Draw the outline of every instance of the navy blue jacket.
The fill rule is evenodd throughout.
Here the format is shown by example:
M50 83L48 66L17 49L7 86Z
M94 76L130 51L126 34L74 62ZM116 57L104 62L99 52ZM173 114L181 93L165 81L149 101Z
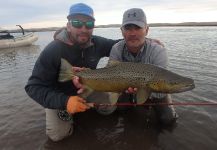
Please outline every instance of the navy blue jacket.
M63 58L70 62L72 66L85 67L95 69L98 62L101 57L109 56L110 51L112 47L117 41L97 36L92 36L91 42L94 44L86 48L81 48L77 45L70 45L61 41L57 40L52 41L42 52L38 58L35 64L32 74L29 79L25 88L28 95L34 100L41 105L46 108L53 109L65 109L68 98L73 95L77 95L77 88L73 85L72 81L62 83L58 82L58 76L61 60Z

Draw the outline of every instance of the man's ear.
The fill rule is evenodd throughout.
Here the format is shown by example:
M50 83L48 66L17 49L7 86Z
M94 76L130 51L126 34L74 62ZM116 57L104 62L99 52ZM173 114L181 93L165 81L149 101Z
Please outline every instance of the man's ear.
M121 29L122 36L124 37L124 31L123 27L119 28Z
M145 31L146 29L146 35L144 36L147 36L148 35L149 27L147 24Z
M68 20L66 27L67 27L67 31L70 32L70 22Z

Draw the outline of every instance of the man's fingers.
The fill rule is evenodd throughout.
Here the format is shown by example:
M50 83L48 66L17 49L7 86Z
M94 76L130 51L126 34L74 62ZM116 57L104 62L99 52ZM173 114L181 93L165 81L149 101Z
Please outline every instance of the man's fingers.
M129 87L126 91L126 93L133 93L133 88Z
M137 92L139 90L137 88L133 88L134 92Z
M79 81L79 77L75 76L74 76L72 80L73 80L73 83L77 85L80 84Z
M80 94L84 92L84 88L80 88L77 92L77 94Z
M80 83L79 78L80 77L74 76L72 80L74 85L75 85L75 87L79 89L79 88L83 88L83 85Z
M134 88L130 87L124 92L128 93L133 94L137 92L137 88Z
M84 104L80 105L78 109L83 112L84 111L90 108L88 107L90 106L88 106Z
M94 103L87 103L85 104L91 108L92 107L94 107Z
M80 67L74 67L73 65L72 70L75 72L79 72L85 69Z
M78 109L80 112L84 112L86 110L91 108L89 107L91 106L87 105L87 103L83 102L79 104Z
M79 97L78 101L82 103L86 103L86 99L85 101L84 99Z
M83 93L84 89L84 86L80 83L79 78L80 77L74 76L72 80L73 82L73 83L77 89L79 89L77 92L77 94L79 94Z

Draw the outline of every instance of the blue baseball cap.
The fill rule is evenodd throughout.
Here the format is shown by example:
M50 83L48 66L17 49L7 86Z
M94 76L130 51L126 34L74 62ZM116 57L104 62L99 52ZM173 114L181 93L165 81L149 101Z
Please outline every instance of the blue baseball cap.
M79 3L71 5L69 12L69 15L67 16L68 20L71 16L76 15L80 15L78 14L88 16L92 18L94 20L95 20L94 15L93 9L89 6L83 3Z

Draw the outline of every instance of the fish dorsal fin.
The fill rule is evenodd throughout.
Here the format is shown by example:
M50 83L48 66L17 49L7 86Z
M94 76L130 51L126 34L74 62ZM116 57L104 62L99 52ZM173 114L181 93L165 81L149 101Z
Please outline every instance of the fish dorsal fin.
M136 95L137 101L138 104L142 104L146 102L146 101L149 97L151 93L150 89L146 88L139 88Z
M106 67L110 67L115 66L121 63L120 61L114 60L109 60L107 65L106 66Z
M58 81L61 82L65 82L71 80L72 80L73 74L72 69L72 65L66 60L62 58L61 57L61 62L59 74Z

